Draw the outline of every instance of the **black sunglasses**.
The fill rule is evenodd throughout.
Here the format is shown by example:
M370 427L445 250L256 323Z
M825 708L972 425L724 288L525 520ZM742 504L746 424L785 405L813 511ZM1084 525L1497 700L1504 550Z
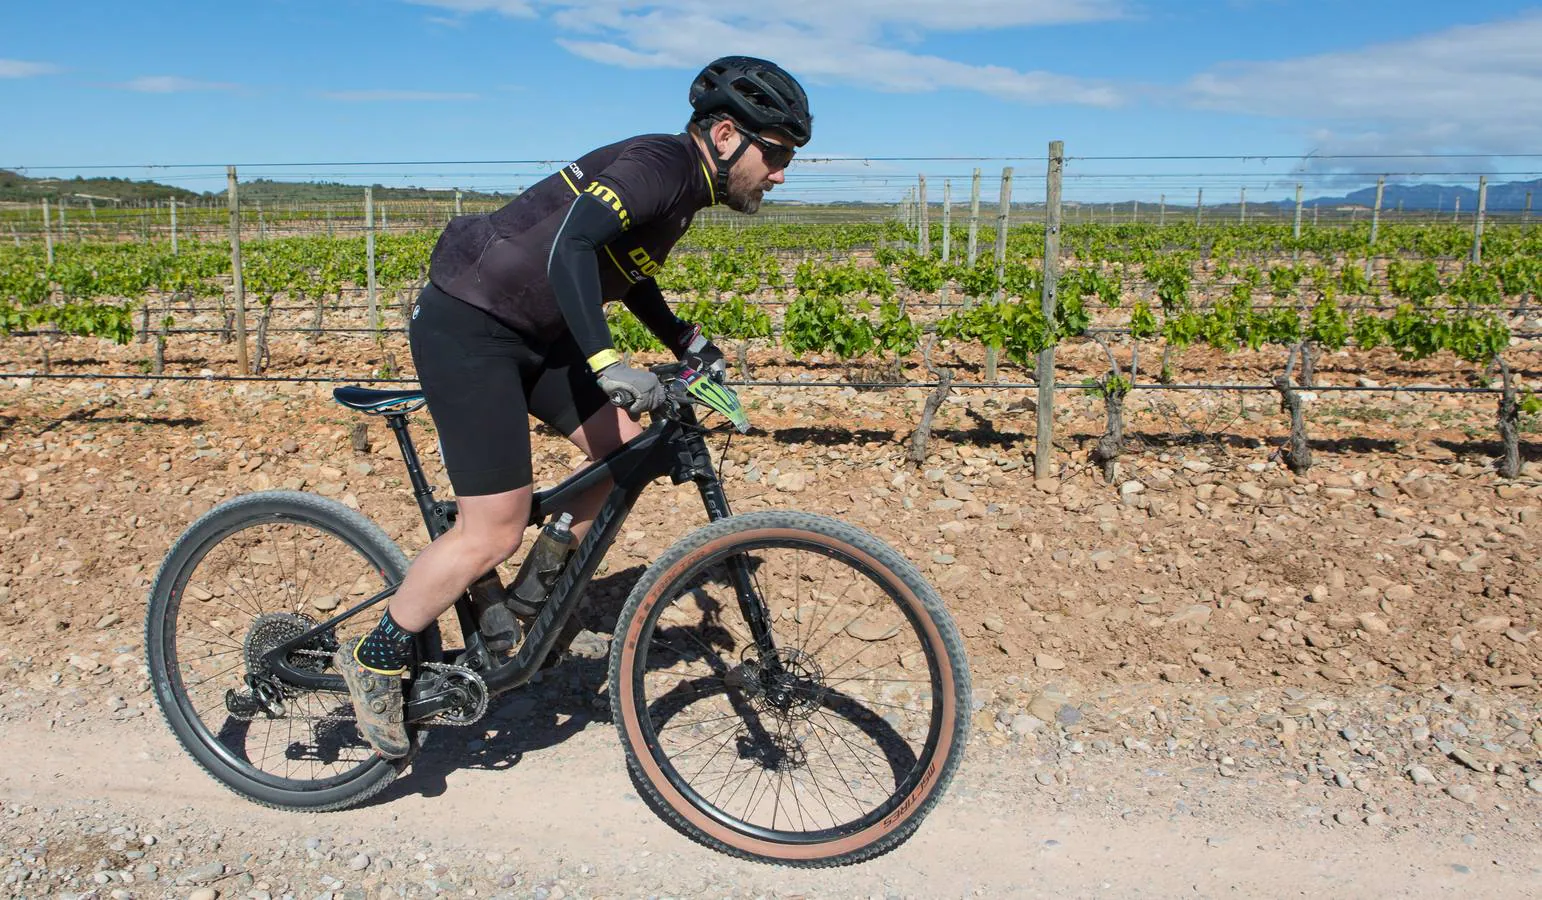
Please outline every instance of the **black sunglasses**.
M759 147L766 165L773 170L785 169L791 162L796 152L794 148L772 141L739 126L735 123L736 130Z

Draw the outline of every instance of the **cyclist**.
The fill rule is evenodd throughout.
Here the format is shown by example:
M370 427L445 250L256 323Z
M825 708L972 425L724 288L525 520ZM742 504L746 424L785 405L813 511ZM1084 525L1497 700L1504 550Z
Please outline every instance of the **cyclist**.
M410 348L459 508L456 524L417 556L373 632L340 648L333 661L348 685L362 734L383 757L398 758L408 754L402 686L414 636L450 607L475 579L515 554L528 523L532 478L528 414L534 415L566 436L593 461L641 434L636 418L665 399L656 375L622 362L605 321L602 304L619 298L679 359L690 355L721 375L724 355L697 326L675 317L653 277L698 210L717 204L752 215L812 133L806 92L790 74L767 60L733 55L707 64L689 87L692 114L683 133L635 136L594 150L542 180L491 214L456 217L447 225L430 257L429 280L410 313ZM587 492L569 508L580 540L612 486L606 481Z

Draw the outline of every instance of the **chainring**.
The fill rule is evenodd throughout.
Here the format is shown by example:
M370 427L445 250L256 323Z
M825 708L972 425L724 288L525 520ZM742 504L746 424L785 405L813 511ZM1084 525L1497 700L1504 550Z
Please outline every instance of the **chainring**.
M442 689L460 690L465 700L461 705L445 709L431 718L414 724L424 726L457 726L468 725L480 720L488 708L490 697L485 682L478 673L467 667L457 665L425 662L419 664L419 669L432 671L439 674Z

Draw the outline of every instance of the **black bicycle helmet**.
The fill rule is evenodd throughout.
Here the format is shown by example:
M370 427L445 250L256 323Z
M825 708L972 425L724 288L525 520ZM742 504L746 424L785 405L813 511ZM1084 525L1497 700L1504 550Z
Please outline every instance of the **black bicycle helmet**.
M697 122L726 114L748 130L758 133L770 129L782 132L799 148L811 139L812 122L807 95L796 79L776 64L766 60L747 56L728 56L716 60L705 67L691 84L689 97Z

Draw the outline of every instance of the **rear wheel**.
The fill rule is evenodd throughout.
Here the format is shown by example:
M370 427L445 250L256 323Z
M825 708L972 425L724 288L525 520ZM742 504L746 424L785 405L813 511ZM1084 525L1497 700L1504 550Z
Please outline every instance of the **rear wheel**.
M172 547L151 588L145 629L149 669L157 703L178 741L208 773L241 796L272 807L320 812L354 805L384 789L412 759L387 760L377 755L359 733L349 695L344 691L311 690L282 682L264 663L263 654L404 578L409 561L377 525L341 503L302 492L272 491L241 496L216 506L193 523ZM339 644L366 634L379 618L378 606L357 615L290 652L288 664L305 671L332 674L331 654ZM437 631L432 627L419 638L418 659L438 659ZM420 731L413 735L414 751L422 744Z
M858 862L886 852L906 840L939 800L961 761L968 728L969 678L961 637L936 592L904 557L864 530L826 517L781 510L725 518L692 533L665 553L637 583L621 615L611 655L611 701L635 783L655 811L691 838L732 855L789 865L826 866ZM769 652L756 645L733 584L732 568L742 566L769 617L773 646Z

